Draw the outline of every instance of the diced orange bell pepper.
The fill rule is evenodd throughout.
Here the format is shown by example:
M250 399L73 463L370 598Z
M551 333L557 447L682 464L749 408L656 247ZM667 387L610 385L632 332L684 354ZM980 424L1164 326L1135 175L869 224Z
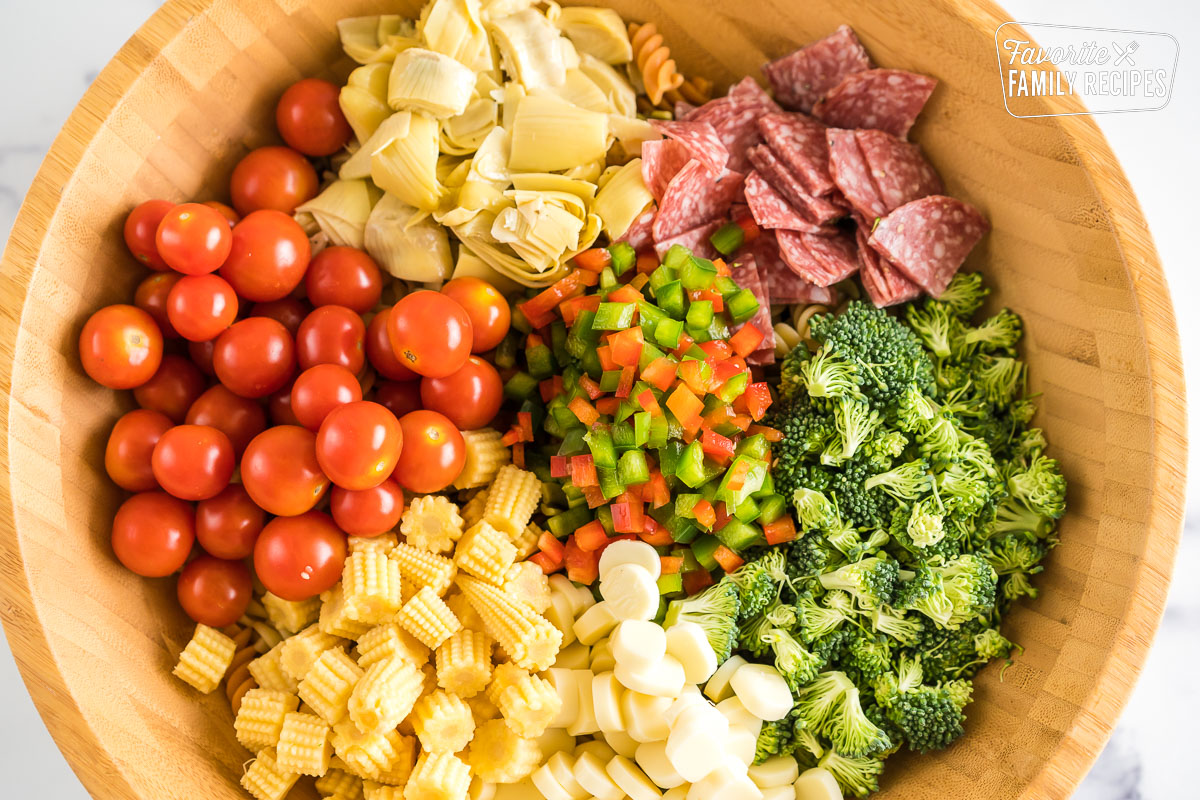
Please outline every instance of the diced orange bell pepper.
M655 547L664 546L668 546L674 543L669 531L665 527L658 524L653 518L646 516L644 519L643 531L638 535L642 541Z
M525 444L522 442L518 442L511 445L511 458L513 465L523 470L526 466L525 457Z
M539 383L539 391L543 402L549 403L553 399L563 393L563 384L561 375L555 375L550 378L543 380Z
M611 255L607 248L597 247L585 250L577 254L573 259L574 264L581 269L595 273L601 273L603 269L611 264Z
M608 302L612 302L635 303L645 299L641 292L629 285L623 285L610 292L607 299Z
M577 396L566 405L583 425L589 427L598 420L600 415L596 408L583 397Z
M681 333L679 340L679 346L670 352L677 357L681 357L688 352L695 343L694 339L686 333Z
M719 463L724 464L729 462L734 456L734 441L707 428L702 431L701 446L704 453Z
M567 575L571 580L584 585L590 585L598 579L598 563L599 551L585 551L577 544L573 534L566 542L564 553L564 559Z
M637 254L636 269L639 274L648 275L656 270L660 264L656 255L652 252L647 251Z
M704 589L712 585L714 581L712 576L706 569L701 568L687 571L682 573L682 582L685 593L689 596L695 595Z
M527 560L535 564L547 575L553 574L562 568L562 560L556 561L543 552L537 552L530 555Z
M738 399L744 399L749 414L756 421L761 420L772 403L769 387L766 382L757 382L749 385L744 393Z
M744 235L744 242L751 242L759 236L761 232L759 227L756 222L750 214L746 214L734 220L743 229Z
M673 556L660 556L661 573L665 575L676 574L680 572L684 561L683 557Z
M714 507L715 515L714 530L719 530L723 528L733 516L728 513L726 502L717 502Z
M738 354L745 357L757 350L765 337L764 333L751 323L747 323L730 337L729 343Z
M744 487L746 478L748 477L751 467L751 463L743 459L738 461L726 474L726 485L730 490L735 492L739 491Z
M725 360L733 353L729 343L721 340L711 340L711 341L699 343L698 347L711 357L715 357L719 360Z
M666 402L667 407L685 429L693 434L698 430L702 421L699 413L703 410L703 402L691 391L685 386L681 385L676 387Z
M588 507L593 509L604 505L607 501L598 485L580 487L587 502Z
M651 472L651 476L648 482L650 486L650 496L648 499L653 508L658 508L663 506L670 502L670 492L665 479L661 472L656 469Z
M608 534L599 521L594 520L577 529L574 534L575 543L584 551L593 551L599 549L608 538Z
M700 525L706 529L711 529L715 523L716 517L715 510L710 501L702 499L693 506L693 516Z
M644 410L654 416L660 415L662 411L658 403L651 390L646 389L637 396L637 400L639 404Z
M601 299L598 295L587 295L564 300L559 306L559 310L567 327L573 325L580 312L585 309L594 312L598 309Z
M584 375L579 378L579 385L585 392L591 400L595 400L605 393L601 389L599 384L589 376Z
M747 430L748 435L762 434L767 441L772 442L778 442L782 440L783 436L782 432L777 429L763 425L751 424Z
M733 551L724 545L719 545L713 553L713 557L726 573L732 573L745 563L744 560Z
M610 415L614 415L618 412L621 401L618 397L601 397L596 402L596 408L601 414Z
M541 552L545 553L552 559L561 563L564 556L564 544L551 533L547 531L542 533L538 540L538 547Z
M664 356L654 359L641 370L641 379L661 391L667 391L676 381L676 362Z
M613 358L612 354L612 350L609 345L605 344L597 347L597 353L603 371L608 371L620 369L620 367Z
M616 390L614 393L617 398L626 398L630 395L636 376L636 368L632 366L627 366L622 368L621 376Z
M764 535L768 545L777 545L792 541L798 537L793 520L789 514L784 514L773 522L763 526Z
M582 489L598 486L598 478L592 455L588 454L574 455L570 460L570 470L571 482L578 488Z
M607 336L608 343L612 351L612 358L615 363L621 366L637 366L641 357L645 345L643 332L641 327L633 327L628 329L617 331Z

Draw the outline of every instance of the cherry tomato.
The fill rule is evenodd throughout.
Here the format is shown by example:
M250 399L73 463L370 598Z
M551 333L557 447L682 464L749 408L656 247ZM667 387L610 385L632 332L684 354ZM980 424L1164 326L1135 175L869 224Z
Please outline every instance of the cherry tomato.
M400 521L404 506L404 494L394 480L388 479L372 489L353 491L334 486L331 491L330 511L337 526L351 536L370 537L392 530Z
M199 369L205 374L211 377L215 377L216 375L213 363L213 355L215 348L215 340L201 342L188 342L187 345L188 356Z
M170 290L183 278L181 274L171 271L153 273L141 281L135 291L134 298L134 305L148 313L154 320L164 337L178 337L179 335L169 321L167 303Z
M374 400L386 408L399 418L412 411L421 410L420 384L416 382L402 382L382 381L376 384Z
M302 281L311 256L311 245L302 228L287 214L273 210L261 210L250 214L235 226L232 232L232 245L229 257L221 267L220 274L232 285L239 296L249 301L262 302L278 300L288 296Z
M272 318L284 325L294 338L301 323L313 308L302 300L290 296L277 300L254 304L250 310L250 316L258 316Z
M238 299L231 285L218 275L185 275L171 290L167 302L167 309L170 322L179 335L190 341L207 341L215 338L235 321L238 310Z
M452 279L442 287L441 292L457 302L465 309L471 320L473 333L472 353L481 353L495 348L510 330L511 314L509 303L500 291L490 283L474 276Z
M472 323L464 308L451 298L436 292L424 290L405 295L392 309L387 321L389 339L395 354L404 365L420 375L432 377L446 377L461 368L470 354L472 345Z
M192 620L198 623L218 628L231 625L244 615L251 599L253 587L251 575L247 566L240 561L225 560L202 554L184 567L177 581L177 595L180 605Z
M172 421L162 413L145 409L136 409L128 412L118 419L111 432L105 448L105 469L111 479L121 488L135 492L150 491L159 487L154 476L151 461L153 450L162 434L173 426Z
M290 425L301 426L300 420L296 416L291 404L291 392L294 385L294 380L281 389L268 397L268 415L273 425Z
M191 361L181 356L169 355L163 357L160 367L149 381L134 389L134 398L142 408L157 411L167 416L177 425L183 422L191 405L204 391L206 382L202 373Z
M122 564L136 574L146 577L165 577L181 568L189 556L195 537L194 513L191 505L162 491L149 491L133 495L122 504L114 517L111 540L115 555Z
M202 204L215 210L225 217L231 228L239 222L241 217L232 207L224 203L217 201L204 201Z
M335 305L345 306L361 314L368 312L379 303L382 292L382 275L376 262L365 251L343 246L330 246L313 257L305 278L306 292L309 300L314 306Z
M85 323L80 335L79 350L83 367L91 378L102 385L115 389L131 389L144 383L153 376L161 364L163 348L163 337L152 317L146 312L134 306L119 304L105 307L93 313Z
M349 140L353 132L339 105L340 88L325 80L310 78L298 81L285 91L276 108L276 124L281 136L289 146L306 155L315 157L331 155L339 151Z
M301 324L296 335L296 357L301 368L306 369L318 364L334 364L345 367L357 375L365 364L365 326L360 316L345 306L325 305L314 309Z
M266 513L253 502L245 488L239 484L231 484L213 497L199 502L196 507L196 539L204 550L217 558L238 559L249 557L253 552L255 542L266 521Z
M207 274L219 268L230 253L232 238L227 219L216 210L198 203L186 203L174 207L163 217L156 234L156 245L161 258L173 269L184 274L195 275Z
M152 454L152 468L159 485L170 494L184 500L202 500L214 496L228 485L235 465L233 447L228 437L216 427L184 424L170 429L161 436Z
M347 551L346 536L326 513L310 511L297 516L280 517L273 520L262 530L255 547L254 558L255 572L266 588L274 594L286 600L299 601L313 597L331 588L340 580Z
M291 409L297 420L305 427L314 431L318 430L326 416L335 408L345 404L362 400L361 387L355 375L345 368L334 364L319 364L306 370L299 375L293 384L291 392Z
M312 509L329 488L329 479L322 471L316 455L316 435L304 428L292 425L278 425L259 434L247 447L241 462L241 477L244 487L256 504L269 513L281 516L296 516Z
M315 169L301 154L287 147L269 146L250 151L236 166L232 174L230 190L234 207L243 217L262 209L271 209L291 215L296 207L317 195L318 179Z
M402 437L400 423L392 413L379 404L368 401L358 401L339 406L328 413L318 431L316 445L317 459L322 469L337 486L352 490L368 489L378 485L388 477L395 468L402 448Z
M503 400L503 383L495 367L478 356L472 355L460 370L444 378L423 378L420 383L420 395L423 407L444 414L461 430L471 430L483 427L490 423L499 411Z
M167 200L148 200L135 207L128 216L124 224L124 237L127 247L137 260L153 270L164 271L170 269L158 252L156 244L156 232L164 216L176 205Z
M388 332L387 321L392 309L385 308L373 317L367 328L365 345L367 357L371 365L382 377L397 381L416 381L420 376L411 370L398 359L392 347Z
M218 337L213 353L213 366L218 380L233 392L243 397L255 398L267 396L283 387L293 374L295 367L295 350L292 339L282 324L270 318L252 317L236 323Z
M210 426L222 431L229 439L232 445L235 458L240 458L249 442L266 428L266 415L261 405L253 400L236 395L223 385L217 384L204 391L192 404L187 412L185 420L186 424Z
M465 442L461 433L447 417L434 411L416 410L400 418L403 446L393 477L403 488L415 493L424 494L440 491L450 485L460 474L465 463Z

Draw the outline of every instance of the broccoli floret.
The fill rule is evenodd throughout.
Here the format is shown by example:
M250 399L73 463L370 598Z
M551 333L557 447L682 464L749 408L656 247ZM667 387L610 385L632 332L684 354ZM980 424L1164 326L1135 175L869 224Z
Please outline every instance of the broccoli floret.
M968 620L990 612L995 604L997 581L997 574L983 557L973 553L966 553L946 562L945 566L921 565L911 577L904 576L898 589L896 605L901 608L919 611L944 627L957 627Z
M885 732L871 722L862 709L860 691L858 687L852 684L842 695L822 732L828 737L837 751L852 756L863 756L874 755L891 747L891 743Z
M1047 551L1047 547L1039 540L1027 533L1021 532L1010 532L994 538L989 543L987 549L981 552L999 575L1007 575L1018 573L1035 574L1042 571L1040 564Z
M772 757L788 752L793 746L793 723L786 718L782 720L770 721L764 723L760 731L756 744L756 749L753 764L760 764Z
M796 370L798 380L811 398L836 398L857 393L860 381L858 370L855 364L837 357L828 346L823 346L809 358L805 359L802 352ZM789 359L804 348L796 348L788 354Z
M949 358L956 348L952 340L962 338L962 323L951 311L949 306L935 301L927 301L921 304L910 304L906 310L906 318L909 325L921 339L926 348L940 359Z
M788 575L792 582L819 574L830 560L831 556L830 550L818 533L810 533L796 539L791 544L788 550L786 569Z
M910 433L916 433L922 430L941 413L940 406L915 385L909 385L899 397L895 410L897 424L901 429Z
M720 663L728 659L738 634L736 622L740 609L739 591L737 586L726 578L693 596L671 602L668 606L663 627L669 627L679 621L692 621L701 626Z
M1043 431L1039 428L1030 428L1018 433L1011 444L1011 454L1014 459L1032 459L1040 456L1048 445Z
M1027 469L1011 475L1008 479L1008 488L1012 498L1038 514L1051 519L1059 519L1065 511L1065 501L1066 483L1056 460L1042 456L1036 456Z
M970 620L957 629L942 628L930 620L924 620L917 636L907 648L907 654L920 658L926 680L933 682L972 677L984 663L975 647L975 637L989 628L992 624L983 620Z
M775 669L783 676L794 694L802 686L812 680L820 670L826 660L804 648L791 633L781 628L771 628L763 637L773 653Z
M990 628L976 635L973 640L976 651L980 658L986 660L998 658L1007 658L1016 645L1005 637L995 628Z
M797 700L795 707L796 714L808 729L824 734L828 723L838 710L844 694L856 686L845 673L838 671L821 672L796 692Z
M833 775L842 791L847 794L852 794L857 797L865 797L878 790L878 777L883 769L883 760L877 757L854 757L842 755L830 748L818 762L818 766L827 770Z
M893 497L902 500L914 500L929 491L931 487L931 478L928 472L928 465L922 458L903 464L888 471L874 475L865 481L864 488L868 490L879 488Z
M772 474L778 490L787 497L798 486L804 485L820 490L822 486L813 484L813 479L822 476L808 475L806 463L811 457L821 453L835 434L833 416L827 409L818 407L807 395L803 394L789 401L784 401L772 407L766 423L782 432L782 439L773 448L774 460Z
M839 589L844 590L854 597L860 606L866 609L872 609L891 602L898 576L898 566L895 561L885 557L873 556L842 567L834 571L824 573L818 577L821 584L826 590Z
M875 755L880 758L885 758L898 751L903 744L903 732L886 714L883 708L873 702L864 706L864 712L874 725L884 731L891 743L891 747Z
M826 537L832 546L844 555L849 562L856 562L870 554L877 552L879 548L887 544L890 538L888 533L878 529L870 531L866 539L862 538L860 531L844 523L826 533Z
M869 618L873 630L878 633L884 634L902 644L908 644L916 640L922 629L921 623L914 619L905 618L903 611L898 612L886 605L872 611Z
M940 511L936 502L928 498L915 502L906 523L906 532L909 540L916 546L920 548L928 548L937 544L944 538L945 534L943 523L944 516Z
M910 749L923 753L946 748L963 734L963 724L965 718L955 696L945 690L930 686L921 686L910 691L901 693L892 699L886 710L889 718L897 725Z
M948 306L953 313L963 319L969 318L979 309L990 290L983 285L982 275L978 273L960 273L956 274L936 302Z
M1040 538L1048 537L1053 529L1053 520L1029 508L1011 497L1004 500L996 509L995 517L990 526L992 536L1011 532L1026 532Z
M890 522L892 510L896 504L894 499L884 491L867 487L865 482L877 472L865 461L853 460L845 465L843 469L834 476L828 490L830 494L838 498L838 506L849 522L860 528L887 528Z
M936 484L939 497L950 513L971 516L977 514L989 503L993 495L993 483L968 465L959 463L938 474Z
M784 554L779 549L769 549L760 557L746 563L727 577L738 588L740 605L739 621L747 619L759 613L773 600L778 598L783 585L788 581Z
M854 617L854 612L843 607L832 607L824 603L818 603L810 594L799 597L796 606L799 615L799 631L804 643L811 643L826 636L840 628L843 624ZM839 594L849 599L845 592L828 592L824 599L826 600L833 595Z
M942 573L930 565L920 565L912 576L901 581L896 594L896 606L901 609L918 611L943 626L948 626L954 614L954 607L946 593Z
M836 435L828 444L821 456L822 464L835 465L851 459L880 423L879 413L870 409L868 404L861 399L842 397L834 405L834 425Z
M838 509L822 492L802 487L794 491L792 497L797 519L805 530L824 530L833 526L839 520Z
M853 676L859 685L868 684L880 675L891 669L893 656L891 646L886 636L868 634L861 630L850 630L843 644L843 649L839 662L844 671Z
M890 468L896 459L903 454L909 443L908 437L900 431L876 431L876 435L864 442L859 451L861 455L875 471L884 471Z
M1028 574L1017 573L1002 577L1001 594L1009 602L1018 600L1023 597L1036 598L1038 594L1038 590L1032 583Z
M999 313L987 319L978 327L967 330L964 336L964 342L968 345L977 345L986 350L1007 350L1016 346L1023 333L1021 318L1007 309L1002 309Z
M1025 364L1011 357L998 357L986 355L979 355L974 360L972 371L972 381L980 395L990 403L1001 406L1011 402L1024 385Z

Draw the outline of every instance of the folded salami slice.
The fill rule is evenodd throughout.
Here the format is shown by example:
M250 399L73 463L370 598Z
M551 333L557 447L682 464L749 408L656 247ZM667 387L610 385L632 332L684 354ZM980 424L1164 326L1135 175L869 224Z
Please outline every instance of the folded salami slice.
M764 336L762 346L746 357L747 363L761 365L774 363L774 334L771 322L771 305L772 297L767 286L760 276L760 272L753 253L743 249L731 266L731 277L741 288L750 290L759 302L759 309L751 319L734 327L734 331L739 330L747 324L753 324Z
M944 187L940 178L916 145L897 138L888 133L878 130L864 129L856 132L856 139L886 213L914 200L944 192Z
M717 177L700 162L692 159L672 178L661 200L652 228L653 237L657 243L704 223L725 217L741 190L744 175L727 169Z
M868 128L882 130L904 139L936 85L936 80L920 74L890 69L873 69L848 75L813 107L813 115L833 128Z
M761 116L757 121L758 127L764 139L775 155L800 178L809 194L819 197L828 194L835 188L829 173L829 156L824 125L808 116L800 113L781 112Z
M784 229L824 235L833 235L838 231L835 227L816 224L796 209L754 169L746 175L745 190L746 200L751 213L759 227L767 229Z
M832 237L821 236L784 230L778 230L776 234L782 256L786 264L798 275L817 286L828 287L853 275L859 268L856 244L851 236L844 234Z
M979 211L965 202L943 195L935 195L911 202L895 210L878 222L868 242L909 279L935 297L940 296L971 250L989 228L989 224Z
M671 180L693 157L684 143L671 139L645 141L642 145L642 175L644 183L656 201L661 201Z
M747 105L753 105L762 109L765 113L778 112L782 110L780 106L763 88L759 83L749 76L745 76L742 80L730 87L728 94L739 103Z
M842 25L831 35L765 65L762 70L773 87L776 100L787 109L810 112L816 102L848 75L871 69L871 60L850 26Z
M824 198L815 197L809 194L801 182L766 145L758 145L748 151L749 161L765 180L793 206L813 222L823 225L845 215L845 209L831 202L836 199L834 195Z
M764 231L748 245L749 251L754 254L760 277L765 283L774 303L820 303L832 306L836 301L836 292L831 288L816 286L793 272L782 259L775 235L769 231Z
M829 172L836 186L858 215L872 223L875 219L884 215L887 211L858 142L856 131L830 127L826 132L829 155Z
M672 237L655 243L654 249L659 258L663 258L673 245L678 244L688 248L694 255L709 259L716 259L720 255L712 245L709 238L724 224L721 219L703 224Z
M691 157L699 161L715 174L719 174L725 168L729 158L729 153L713 126L707 122L650 120L651 125L669 139L679 142L686 147Z
M650 249L654 243L652 232L653 221L657 212L657 206L651 202L642 213L638 215L625 232L617 238L617 241L629 243L637 252Z
M875 306L882 308L913 300L922 294L922 288L911 281L869 245L867 234L860 227L856 234L856 238L861 265L860 276L864 289Z
M761 115L779 111L779 107L752 78L748 77L731 87L727 95L710 101L689 114L686 122L707 122L713 126L730 155L726 168L745 173L749 166L746 150L762 141L756 123Z

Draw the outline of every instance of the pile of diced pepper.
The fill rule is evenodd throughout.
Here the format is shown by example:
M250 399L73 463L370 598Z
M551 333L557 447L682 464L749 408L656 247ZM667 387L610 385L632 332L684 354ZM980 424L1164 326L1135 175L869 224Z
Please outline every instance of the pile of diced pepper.
M772 401L766 381L755 381L745 359L769 335L748 322L760 307L753 293L736 285L725 262L695 257L686 247L674 246L661 259L621 243L580 253L570 274L514 308L514 334L496 351L497 364L507 368L506 396L520 407L506 439L517 463L537 472L545 484L546 530L532 559L548 573L564 569L572 580L589 585L596 580L600 553L613 541L637 538L659 548L663 566L659 587L664 597L695 593L744 563L740 554L755 546L788 542L797 535L784 498L775 492L769 469L772 442L780 441L780 431L759 424Z

